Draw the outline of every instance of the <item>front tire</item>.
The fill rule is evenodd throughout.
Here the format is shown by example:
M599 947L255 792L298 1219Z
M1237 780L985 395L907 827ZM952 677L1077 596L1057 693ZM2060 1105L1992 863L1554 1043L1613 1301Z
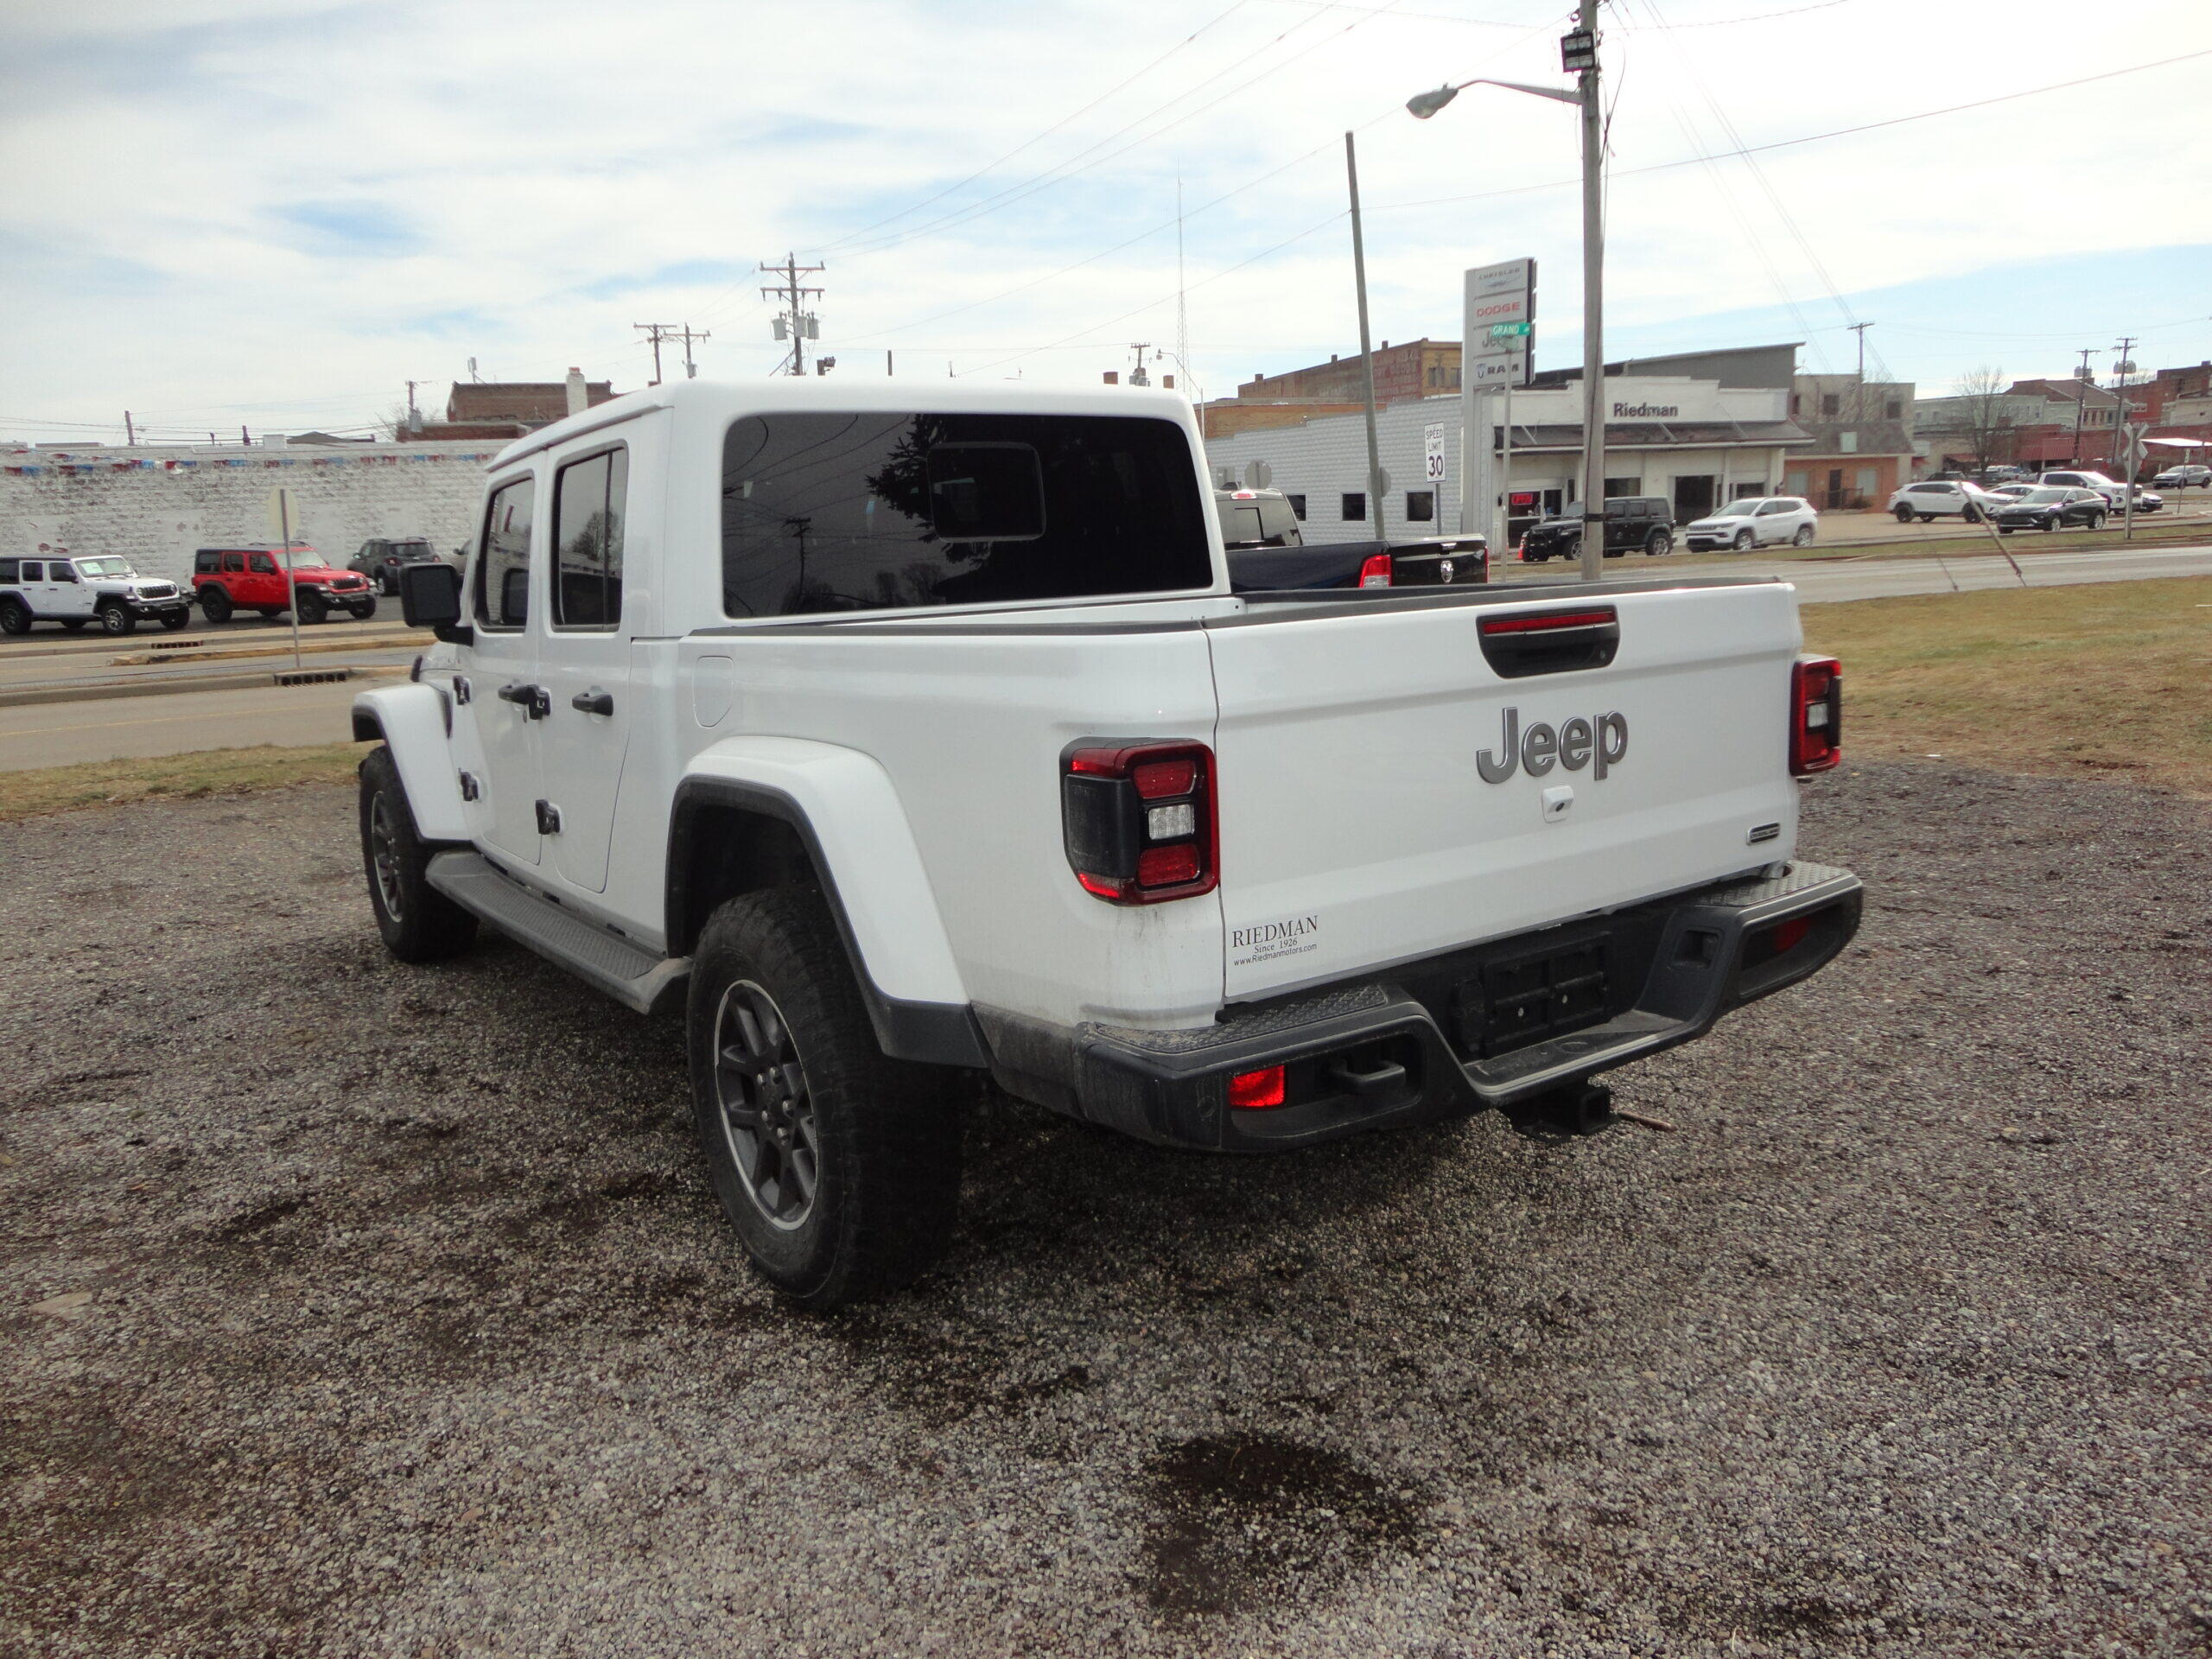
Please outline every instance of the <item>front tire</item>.
M302 592L296 595L297 620L302 626L313 626L320 625L327 620L329 609L328 602L321 594L311 592Z
M794 887L767 889L725 902L708 922L695 950L689 995L688 1043L695 1115L717 1197L762 1278L804 1307L824 1308L893 1290L925 1271L944 1251L955 1222L960 1170L960 1121L952 1070L894 1061L881 1052L830 909L818 889Z
M478 932L477 918L429 885L425 870L435 849L420 837L389 747L378 747L365 758L359 768L359 825L365 877L378 931L391 955L406 963L426 963L448 958L469 949Z
M120 603L109 602L100 606L96 614L104 632L111 636L126 636L135 632L137 620Z
M1751 531L1745 530L1738 532L1732 543L1732 550L1738 552L1744 552L1751 550L1754 544L1754 537Z

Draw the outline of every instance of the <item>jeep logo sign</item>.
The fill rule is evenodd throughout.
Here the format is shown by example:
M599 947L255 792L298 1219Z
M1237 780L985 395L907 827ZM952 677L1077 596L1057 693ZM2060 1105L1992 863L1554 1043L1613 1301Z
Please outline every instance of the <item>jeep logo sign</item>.
M1478 772L1485 783L1503 784L1523 768L1533 778L1549 773L1556 765L1573 772L1591 766L1593 779L1601 779L1624 758L1628 746L1628 728L1624 715L1609 711L1592 719L1573 716L1557 728L1537 721L1521 730L1517 708L1509 707L1503 710L1502 742L1497 753L1485 748L1476 756Z

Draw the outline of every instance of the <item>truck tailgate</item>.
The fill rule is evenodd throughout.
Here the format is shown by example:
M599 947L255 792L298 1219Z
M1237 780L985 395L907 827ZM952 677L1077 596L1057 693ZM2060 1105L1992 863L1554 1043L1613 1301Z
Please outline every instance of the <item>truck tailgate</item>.
M1618 588L1305 607L1264 605L1208 629L1218 703L1219 825L1227 998L1243 1001L1329 981L1700 885L1790 856L1796 842L1796 797L1787 754L1789 673L1801 641L1793 589L1778 583L1636 589ZM1611 661L1508 677L1486 658L1481 624L1603 608L1613 607L1618 638ZM1509 721L1520 736L1510 776L1485 779L1504 767Z

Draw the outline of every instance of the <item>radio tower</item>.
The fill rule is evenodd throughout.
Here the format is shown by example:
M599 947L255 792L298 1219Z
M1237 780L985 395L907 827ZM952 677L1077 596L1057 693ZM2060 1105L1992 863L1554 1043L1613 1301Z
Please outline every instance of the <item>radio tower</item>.
M818 337L818 321L814 315L803 309L806 296L820 296L825 290L820 287L802 285L801 276L822 272L825 266L798 266L794 254L788 254L782 266L761 263L760 271L779 275L785 280L779 285L761 287L762 296L778 298L785 303L773 322L774 338L791 341L791 357L785 372L796 378L804 373L804 342Z

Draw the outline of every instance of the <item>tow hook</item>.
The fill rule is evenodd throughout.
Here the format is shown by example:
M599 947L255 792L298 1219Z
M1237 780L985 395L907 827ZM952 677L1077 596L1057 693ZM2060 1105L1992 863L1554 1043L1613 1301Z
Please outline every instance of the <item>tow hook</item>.
M1614 1126L1622 1120L1612 1110L1612 1091L1608 1086L1584 1082L1562 1086L1504 1107L1504 1113L1515 1132L1536 1139L1592 1135Z

